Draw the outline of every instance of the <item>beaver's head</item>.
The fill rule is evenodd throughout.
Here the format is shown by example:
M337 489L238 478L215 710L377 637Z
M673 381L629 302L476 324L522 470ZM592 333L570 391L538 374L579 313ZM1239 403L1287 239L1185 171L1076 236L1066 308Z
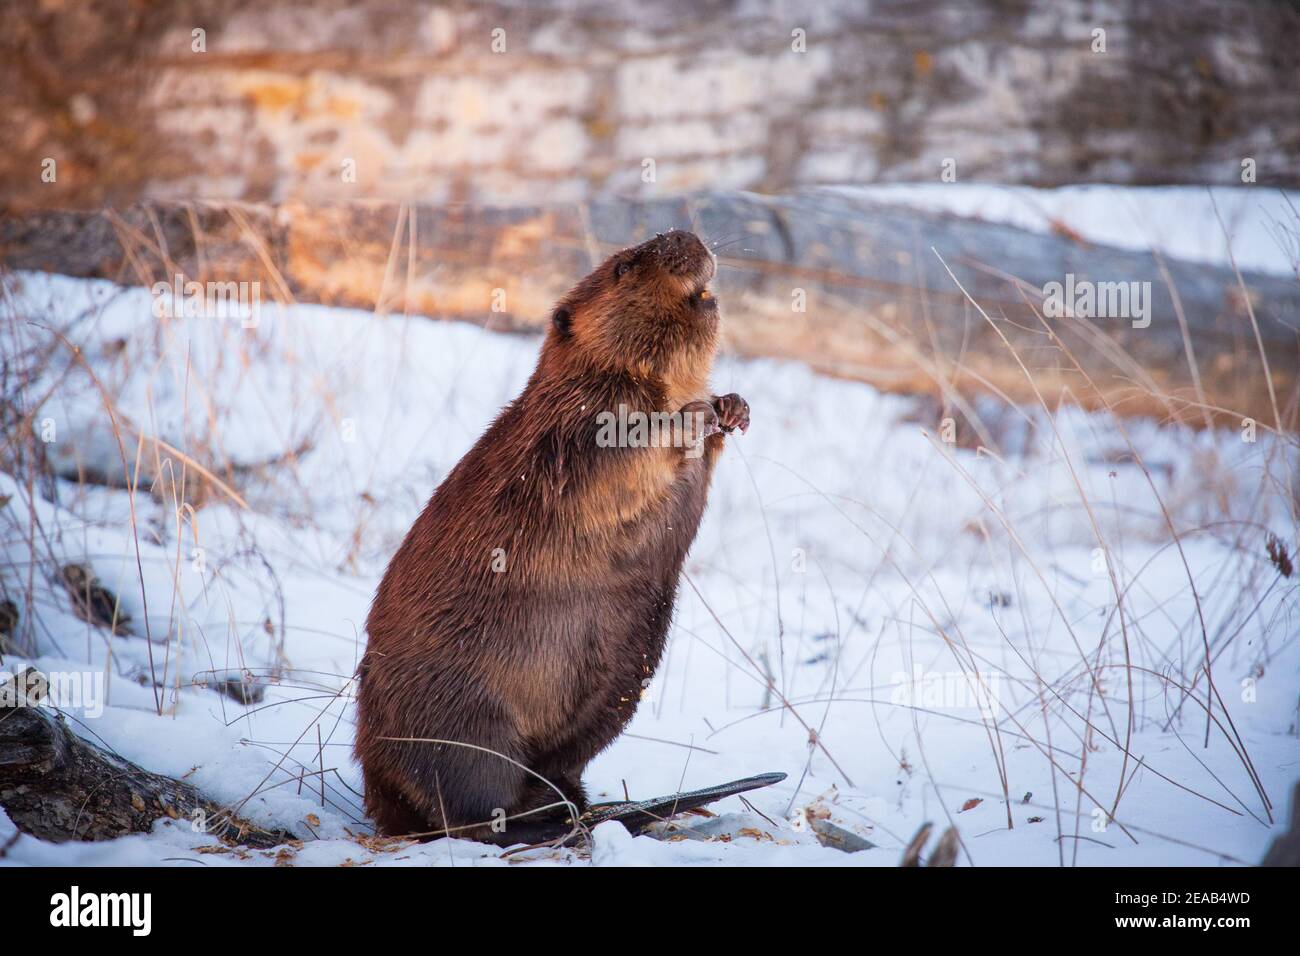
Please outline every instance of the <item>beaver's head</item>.
M596 366L627 371L637 375L676 379L706 378L716 345L719 325L718 304L707 287L716 270L715 259L698 237L689 232L673 230L612 255L561 299L554 310L547 342L548 350L562 352Z

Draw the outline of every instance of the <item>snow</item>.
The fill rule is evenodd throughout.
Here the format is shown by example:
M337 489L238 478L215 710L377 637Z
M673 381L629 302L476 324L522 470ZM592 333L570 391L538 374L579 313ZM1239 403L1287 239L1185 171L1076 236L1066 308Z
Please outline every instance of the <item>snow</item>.
M1121 187L1106 185L1086 185L1052 188L953 183L829 187L879 201L995 222L1045 234L1061 227L1087 241L1137 251L1157 251L1166 256L1230 267L1232 257L1241 270L1296 276L1300 257L1297 224L1300 220L1300 193L1257 184L1237 187L1172 186L1168 187Z
M963 864L1098 865L1255 863L1277 833L1235 749L1224 706L1280 822L1300 766L1295 580L1281 580L1263 552L1267 527L1295 550L1296 534L1278 490L1293 452L1261 429L1257 441L1131 419L1124 426L1152 476L1133 464L1118 426L1105 414L1024 409L1027 424L1003 458L948 446L915 422L915 401L820 376L797 363L721 359L715 387L744 394L753 409L750 433L728 441L681 589L668 653L627 733L587 768L592 798L648 797L780 769L785 783L714 805L715 818L688 817L664 840L601 824L588 850L531 850L508 859L515 865L894 865L922 822L959 828ZM139 458L143 477L132 508L128 491L56 482L57 504L0 474L3 592L19 601L33 574L39 657L5 659L4 669L104 675L104 697L63 707L84 731L151 770L183 777L255 820L295 830L306 842L290 852L229 851L183 819L111 843L50 845L22 836L0 860L3 865L507 865L499 850L460 840L380 846L365 838L360 772L351 759L351 676L364 647L363 621L384 563L432 490L530 374L539 342L462 325L306 305L264 309L257 329L200 318L153 320L148 290L22 273L10 281L10 308L34 324L14 323L13 341L56 355L22 391L56 439L44 447L59 469L91 464L110 473ZM148 485L169 470L152 437L210 464L280 462L245 472L235 483L246 508L218 491L192 513ZM134 635L113 638L73 616L52 569L64 561L88 561L134 619ZM261 704L246 708L198 684L207 671L282 672ZM878 844L854 855L821 846L800 815L817 814ZM113 401L123 444L114 437L99 388L41 326L64 329ZM1211 643L1217 700L1206 747L1204 653L1197 598ZM15 832L0 811L0 847ZM1178 683L1196 682L1181 712ZM1172 545L1161 504L1182 536ZM1125 596L1118 616L1111 572Z

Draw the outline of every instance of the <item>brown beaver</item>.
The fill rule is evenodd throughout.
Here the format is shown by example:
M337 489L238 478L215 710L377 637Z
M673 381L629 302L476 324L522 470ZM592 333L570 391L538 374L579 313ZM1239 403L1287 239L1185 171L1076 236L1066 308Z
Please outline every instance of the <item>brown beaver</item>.
M748 428L749 405L737 395L712 396L707 385L719 333L718 305L707 288L716 260L692 232L673 231L612 255L556 304L536 368L526 386L439 486L389 564L367 620L368 648L360 666L355 751L365 773L365 807L383 835L451 833L505 844L530 841L565 820L588 806L580 778L585 765L622 732L662 656L684 559L701 519L714 462L727 433ZM655 441L608 442L610 415L679 413Z

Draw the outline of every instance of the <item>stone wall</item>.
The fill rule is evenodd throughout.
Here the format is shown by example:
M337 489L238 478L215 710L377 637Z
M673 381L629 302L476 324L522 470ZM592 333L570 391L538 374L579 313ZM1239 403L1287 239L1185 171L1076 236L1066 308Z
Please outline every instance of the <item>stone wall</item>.
M1300 185L1300 123L1293 92L1300 66L1300 8L1267 0L973 0L963 3L836 0L820 3L696 0L624 0L554 4L324 0L302 3L16 0L0 8L0 109L12 137L0 154L0 207L11 211L182 198L264 201L370 199L517 204L617 196L658 197L707 188L769 191L820 183L938 180L948 159L959 180L1049 184L1087 182L1240 182L1242 159L1254 158L1259 182ZM1105 30L1105 52L1095 51L1094 30Z

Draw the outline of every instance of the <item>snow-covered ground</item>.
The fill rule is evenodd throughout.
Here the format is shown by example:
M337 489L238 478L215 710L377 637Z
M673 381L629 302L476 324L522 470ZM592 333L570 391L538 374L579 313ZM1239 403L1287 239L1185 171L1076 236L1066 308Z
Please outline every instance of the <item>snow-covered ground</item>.
M1278 489L1300 460L1262 428L1253 443L1234 430L1211 434L1069 410L1052 417L1028 408L1004 459L949 446L914 421L915 403L782 361L721 361L714 385L750 400L754 427L727 447L686 572L667 656L628 732L588 768L592 797L651 796L780 769L784 784L716 805L717 818L690 817L668 838L633 837L611 823L595 830L593 851L532 850L513 863L892 865L922 822L959 829L963 864L1111 865L1253 863L1262 856L1281 821L1300 768L1296 578L1282 579L1264 552L1269 528L1295 553L1296 531ZM254 819L295 830L306 842L280 858L298 864L501 864L500 851L463 840L375 847L360 809L361 774L351 760L350 678L362 651L368 601L390 554L432 490L529 374L539 343L462 325L320 307L264 308L258 329L211 319L152 319L149 291L27 273L14 277L4 309L29 320L6 331L6 350L51 349L21 395L56 469L141 467L133 508L127 491L58 481L47 493L0 474L3 593L20 603L32 582L39 657L5 659L4 668L106 676L102 692L66 709L88 734L151 770L184 777ZM272 865L275 853L227 851L186 821L166 821L149 834L106 843L49 845L21 836L0 863ZM133 635L112 637L74 617L54 568L87 561L133 617ZM217 488L197 510L177 506L165 476L181 464L156 438L206 464L237 463L234 498ZM200 685L206 672L239 669L277 677L261 705L246 708ZM804 821L810 813L869 839L877 848L850 854L822 846ZM96 373L98 386L42 326L60 328ZM1216 693L1207 724L1206 642ZM122 445L110 429L104 396L112 397ZM0 811L0 847L15 829ZM1174 545L1162 509L1181 536Z

